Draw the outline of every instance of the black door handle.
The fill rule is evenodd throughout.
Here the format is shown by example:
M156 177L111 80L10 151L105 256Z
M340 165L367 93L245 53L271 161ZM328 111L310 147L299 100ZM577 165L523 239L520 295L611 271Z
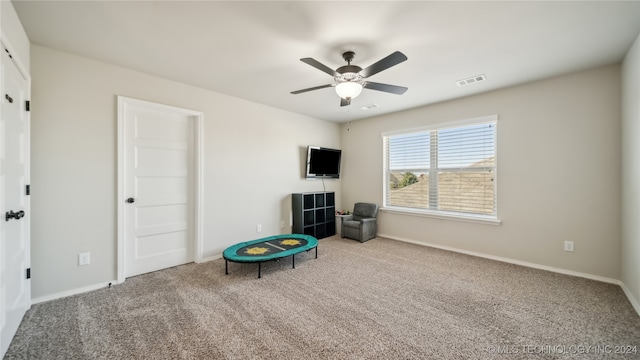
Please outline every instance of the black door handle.
M125 200L127 201L125 202L130 203L134 203L135 201L135 199L131 197Z
M16 213L15 212L11 210L12 211L6 212L5 217L5 221L8 221L13 218L14 219L18 220L25 216L25 212L21 210Z

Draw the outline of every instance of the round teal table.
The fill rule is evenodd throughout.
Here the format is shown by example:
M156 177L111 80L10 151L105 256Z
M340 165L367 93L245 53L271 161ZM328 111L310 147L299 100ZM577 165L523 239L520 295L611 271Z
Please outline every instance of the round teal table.
M228 274L228 261L240 263L258 263L258 278L261 278L261 264L264 262L279 259L284 257L291 256L292 260L293 268L295 268L295 254L305 251L309 251L315 248L315 258L317 258L317 249L318 241L314 236L299 234L283 234L240 243L231 246L224 250L223 255L225 262L225 274Z

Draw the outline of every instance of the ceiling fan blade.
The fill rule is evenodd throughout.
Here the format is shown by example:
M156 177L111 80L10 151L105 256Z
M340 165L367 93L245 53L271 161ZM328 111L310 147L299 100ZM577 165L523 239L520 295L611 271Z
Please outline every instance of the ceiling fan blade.
M332 76L336 76L339 75L336 71L319 62L312 58L303 58L299 60L322 71Z
M375 63L359 72L360 74L366 78L367 78L375 74L387 69L400 63L407 60L407 57L402 53L397 51Z
M386 84L373 82L367 82L364 86L365 88L400 95L404 94L408 89L407 87L404 87Z
M341 107L350 105L351 101L351 99L347 99L341 98L340 107L341 105Z
M291 94L298 94L310 91L331 87L335 86L335 84L326 84L328 85L324 85L308 88L295 91L292 91Z

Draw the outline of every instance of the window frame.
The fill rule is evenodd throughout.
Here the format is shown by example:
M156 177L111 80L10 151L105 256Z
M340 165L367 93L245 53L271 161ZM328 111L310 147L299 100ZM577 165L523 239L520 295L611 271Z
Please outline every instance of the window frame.
M424 217L470 222L494 225L500 225L501 221L498 217L498 206L497 202L498 180L497 172L498 154L498 115L491 115L480 117L443 123L439 123L421 127L385 132L381 134L383 144L382 148L383 154L383 197L381 211L391 213ZM426 169L429 173L438 172L437 163L437 145L432 142L433 134L437 131L451 128L485 124L494 122L495 126L494 134L495 138L494 143L495 158L494 173L494 190L495 214L491 215L476 214L441 210L436 210L420 208L413 208L389 205L390 178L388 142L386 138L392 136L405 135L422 132L431 132L430 137L430 164L435 164ZM437 190L437 182L429 181L430 191ZM460 169L447 169L456 171Z

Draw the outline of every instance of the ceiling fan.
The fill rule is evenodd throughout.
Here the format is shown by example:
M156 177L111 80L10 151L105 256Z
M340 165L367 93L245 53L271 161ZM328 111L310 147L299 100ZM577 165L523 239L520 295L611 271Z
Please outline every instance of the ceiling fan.
M366 80L371 76L407 60L407 57L402 53L397 51L384 58L364 69L351 63L355 55L354 51L347 51L342 55L347 64L334 70L311 58L302 58L301 61L322 71L330 75L334 78L334 83L299 90L290 92L293 94L298 94L310 91L331 87L335 87L336 92L341 99L340 106L345 106L350 105L352 99L358 96L364 88L400 95L406 92L407 88L399 86L373 82Z

